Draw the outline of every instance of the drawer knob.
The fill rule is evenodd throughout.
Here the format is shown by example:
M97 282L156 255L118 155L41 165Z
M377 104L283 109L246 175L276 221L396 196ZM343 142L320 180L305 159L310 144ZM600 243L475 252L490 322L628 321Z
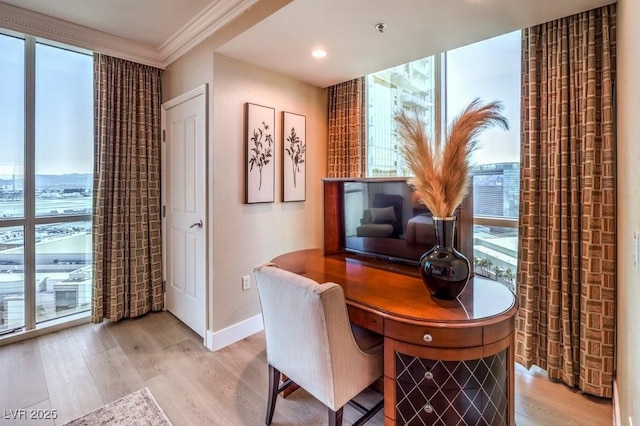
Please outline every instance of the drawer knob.
M433 341L433 337L428 333L423 336L423 340L428 343Z
M423 408L423 410L427 413L431 413L433 412L433 408L431 404L427 403Z
M424 378L427 380L432 380L433 378L433 373L430 371L426 371L424 375Z

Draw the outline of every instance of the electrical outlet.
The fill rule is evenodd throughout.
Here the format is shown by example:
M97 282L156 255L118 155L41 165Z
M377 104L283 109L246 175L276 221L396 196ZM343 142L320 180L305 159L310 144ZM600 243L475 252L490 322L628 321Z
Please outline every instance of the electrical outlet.
M250 275L246 275L242 277L242 288L243 290L247 290L251 288L251 284Z

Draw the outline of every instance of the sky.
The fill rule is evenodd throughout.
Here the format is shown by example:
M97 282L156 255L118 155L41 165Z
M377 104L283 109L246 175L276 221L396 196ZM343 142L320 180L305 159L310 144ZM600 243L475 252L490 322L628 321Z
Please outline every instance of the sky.
M476 165L506 162L519 162L520 130L520 109L521 31L517 31L466 46L447 52L446 62L447 76L447 117L448 121L463 110L474 98L479 97L485 102L497 100L502 102L504 106L503 114L508 119L509 131L498 128L487 129L481 134L479 148L474 157Z
M93 173L93 60L92 56L38 43L36 47L36 174ZM0 177L10 176L14 173L23 175L24 149L24 40L0 34L0 126Z

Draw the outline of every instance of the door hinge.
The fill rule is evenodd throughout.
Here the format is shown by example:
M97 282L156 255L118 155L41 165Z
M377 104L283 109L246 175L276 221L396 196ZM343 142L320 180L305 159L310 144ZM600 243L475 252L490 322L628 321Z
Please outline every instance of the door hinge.
M166 293L166 280L163 280L162 283L162 287L163 293Z
M165 142L166 140L166 134L165 130L162 130L162 142Z
M163 205L162 208L162 216L163 218L166 217L166 205Z

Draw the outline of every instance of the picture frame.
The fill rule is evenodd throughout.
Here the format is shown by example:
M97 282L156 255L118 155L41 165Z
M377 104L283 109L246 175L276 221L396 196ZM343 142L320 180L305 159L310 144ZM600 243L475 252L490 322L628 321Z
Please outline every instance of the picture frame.
M283 188L282 193L282 199L284 202L305 201L306 195L306 116L289 112L282 112L282 184Z
M276 155L275 132L275 109L270 107L246 102L245 107L245 200L245 204L275 202L275 163Z

